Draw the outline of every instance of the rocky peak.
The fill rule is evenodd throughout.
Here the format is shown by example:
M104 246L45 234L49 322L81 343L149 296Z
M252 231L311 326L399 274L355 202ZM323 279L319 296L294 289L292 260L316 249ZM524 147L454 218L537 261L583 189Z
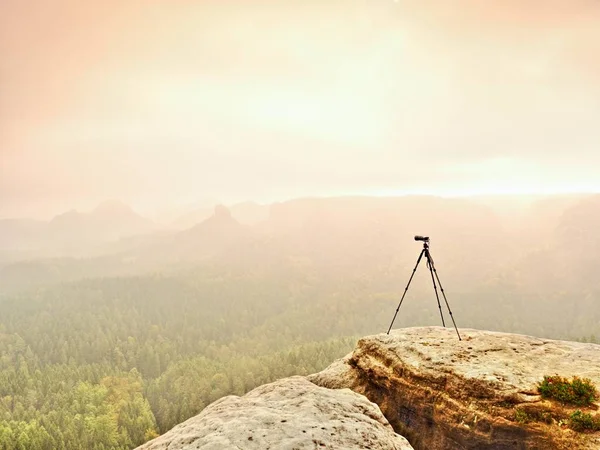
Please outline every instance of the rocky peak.
M214 211L214 216L217 218L225 219L229 219L233 217L232 216L231 212L226 206L222 205L216 205Z

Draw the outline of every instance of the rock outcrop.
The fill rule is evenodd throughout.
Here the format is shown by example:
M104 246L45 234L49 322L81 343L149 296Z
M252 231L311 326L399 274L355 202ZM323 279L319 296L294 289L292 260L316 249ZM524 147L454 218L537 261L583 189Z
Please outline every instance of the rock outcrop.
M428 327L404 329L361 339L353 353L335 362L326 370L308 377L292 377L259 387L242 397L229 396L215 402L198 415L138 449L149 450L222 449L351 449L482 450L582 450L600 449L600 432L579 433L569 428L569 414L578 409L539 397L537 387L545 375L588 378L600 387L600 345L550 340L512 334L462 329L460 342L452 328ZM580 409L598 416L598 405Z
M539 397L536 386L546 375L577 376L589 378L600 387L600 345L550 340L518 335L462 329L463 340L459 341L453 329L432 327L394 330L389 336L384 334L361 339L354 352L322 372L308 377L313 382L328 389L350 388L377 404L397 432L407 437L416 450L483 450L528 449L547 450L600 449L600 433L575 433L566 424L573 409Z
M139 447L140 450L232 449L254 449L258 450L277 449L365 449L408 450L412 448L406 440L395 433L377 406L364 397L349 390L333 390L319 387L302 377L290 377L255 389L242 397L230 396L222 398L206 408L197 416L177 426L164 435Z

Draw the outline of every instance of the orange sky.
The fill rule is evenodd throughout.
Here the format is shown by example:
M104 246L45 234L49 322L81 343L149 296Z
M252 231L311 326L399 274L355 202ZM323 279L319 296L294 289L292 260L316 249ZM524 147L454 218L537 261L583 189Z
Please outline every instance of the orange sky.
M172 0L156 1L2 0L0 10L0 216L48 214L71 207L87 207L104 198L119 197L145 208L209 197L230 201L249 199L268 201L301 195L357 193L390 194L408 192L441 193L600 190L600 2L593 0L502 0L354 0L310 1Z

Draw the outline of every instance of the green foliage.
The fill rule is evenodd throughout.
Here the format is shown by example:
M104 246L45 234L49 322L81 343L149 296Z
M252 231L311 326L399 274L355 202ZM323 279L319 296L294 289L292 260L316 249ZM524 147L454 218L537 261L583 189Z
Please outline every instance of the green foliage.
M523 410L519 408L516 408L514 414L515 412L514 417L516 422L523 424L529 423L531 420L531 418L528 413Z
M549 407L546 405L538 403L527 404L517 407L514 411L514 421L518 423L525 424L533 422L551 424L555 422L559 422L565 418L565 415L562 408L557 408L553 406Z
M133 448L200 412L205 406L225 395L240 395L257 386L289 375L314 373L351 350L355 342L354 338L332 338L342 330L354 329L356 323L343 319L328 330L321 318L307 319L314 292L300 286L286 286L276 280L265 281L258 278L224 276L208 271L188 277L149 277L87 281L0 301L0 449L108 449L121 450Z
M385 276L359 272L337 272L303 262L301 267L282 265L264 271L205 266L183 274L89 280L0 298L0 449L130 449L200 412L205 406L225 395L240 395L257 386L285 376L317 372L350 351L356 342L353 337L380 332L386 328L397 302L396 292L405 286L405 278L385 267ZM424 285L425 298L410 299L395 325L438 323L439 318L431 300L431 284ZM503 326L498 323L471 322L463 315L458 325L491 328ZM482 302L473 302L473 308L463 308L461 314L476 313ZM510 332L515 317L523 316L504 312ZM509 304L501 298L491 298L500 309ZM454 310L461 311L460 303L452 304Z
M544 376L543 381L539 383L538 390L543 398L553 399L565 404L571 404L581 406L588 406L597 400L597 390L593 383L587 378L582 379L576 376L570 381L566 378L556 375L554 376Z
M592 415L588 413L584 413L580 410L577 410L570 415L569 420L569 426L574 430L579 432L590 431L600 431L600 418Z

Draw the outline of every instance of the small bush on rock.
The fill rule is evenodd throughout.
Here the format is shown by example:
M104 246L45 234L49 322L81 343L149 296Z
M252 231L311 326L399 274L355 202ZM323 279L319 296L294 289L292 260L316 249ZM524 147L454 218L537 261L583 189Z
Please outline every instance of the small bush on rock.
M569 424L570 428L574 430L579 432L588 431L600 431L600 418L593 416L588 413L583 413L580 409L571 414L569 420Z
M519 408L515 410L515 415L514 417L516 422L523 424L529 423L531 421L531 417L523 410Z
M543 380L538 386L538 390L543 398L550 398L566 404L571 404L579 406L588 406L598 399L597 389L590 379L585 378L573 377L572 381L557 375L554 376L544 376Z

